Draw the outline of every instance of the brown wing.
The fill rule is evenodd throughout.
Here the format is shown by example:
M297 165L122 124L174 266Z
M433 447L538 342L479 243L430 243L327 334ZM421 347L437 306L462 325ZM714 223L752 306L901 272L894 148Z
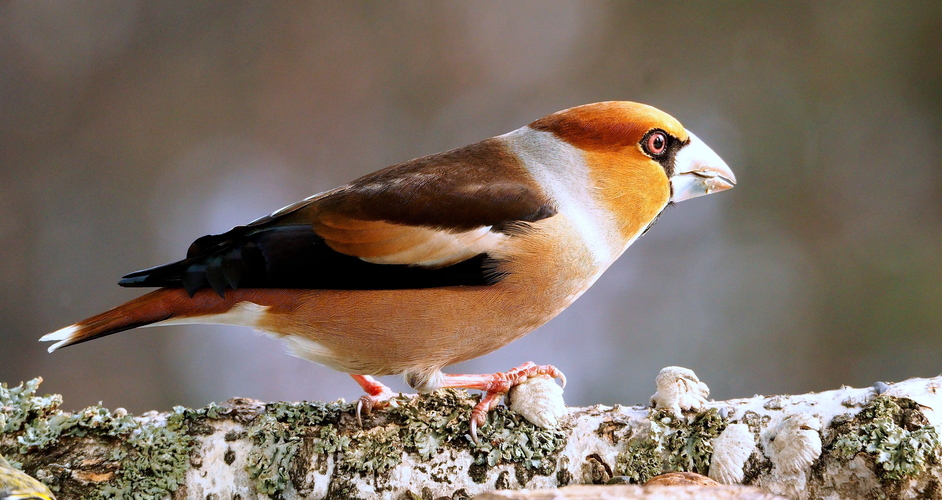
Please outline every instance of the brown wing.
M486 285L501 278L492 271L496 264L488 254L531 222L555 215L556 209L513 154L508 153L499 139L490 139L481 143L396 165L362 177L348 185L308 199L220 235L205 236L195 241L182 261L130 274L118 283L124 286L184 286L190 294L208 285L222 295L227 287L275 288L386 289L465 285Z

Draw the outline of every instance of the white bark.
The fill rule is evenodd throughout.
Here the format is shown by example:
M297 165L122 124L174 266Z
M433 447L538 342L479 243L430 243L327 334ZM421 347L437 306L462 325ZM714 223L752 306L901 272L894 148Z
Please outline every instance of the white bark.
M265 403L239 399L206 408L132 417L95 407L72 415L57 410L61 398L33 396L36 384L0 390L0 452L57 491L58 498L245 498L464 498L499 489L542 489L574 484L599 484L621 475L640 482L662 470L694 470L726 482L738 481L793 498L940 498L942 473L938 429L942 422L942 377L859 389L844 388L817 394L711 401L676 415L668 401L660 411L644 406L571 408L560 420L560 429L541 430L505 408L498 409L480 432L481 445L474 445L466 435L472 399L463 392L447 391L413 400L404 399L364 420L363 428L358 427L350 405ZM699 392L706 388L687 379L686 383Z

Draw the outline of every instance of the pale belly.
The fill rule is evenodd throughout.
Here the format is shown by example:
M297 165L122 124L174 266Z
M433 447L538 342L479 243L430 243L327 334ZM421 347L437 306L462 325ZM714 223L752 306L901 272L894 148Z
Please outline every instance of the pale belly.
M571 303L578 295L562 300L556 293L551 297L517 292L511 287L498 284L490 287L454 287L434 289L411 290L404 294L401 290L361 291L308 291L301 307L311 311L295 316L310 318L306 324L297 324L288 316L271 316L258 328L282 337L292 354L350 373L384 375L434 370L489 353L527 334L555 316Z

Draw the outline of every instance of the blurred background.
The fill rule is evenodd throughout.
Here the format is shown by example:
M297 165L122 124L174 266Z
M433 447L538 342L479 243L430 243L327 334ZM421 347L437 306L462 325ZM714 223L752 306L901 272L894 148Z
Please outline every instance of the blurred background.
M348 376L284 354L278 342L237 327L199 326L136 330L48 354L38 337L142 294L115 284L122 274L182 258L191 240L241 224L295 201L385 166L502 134L559 109L602 100L636 100L654 105L675 116L725 159L740 180L735 190L678 204L576 303L551 323L498 352L449 369L454 373L494 372L530 361L555 364L568 375L567 402L572 405L646 403L660 367L676 364L694 369L718 399L860 386L942 373L942 3L936 2L525 2L303 2L102 0L94 2L4 0L0 6L0 381L13 385L41 374L44 391L62 393L70 410L99 402L137 412L244 397L269 400L356 399L361 391ZM398 378L385 378L398 390L406 387Z

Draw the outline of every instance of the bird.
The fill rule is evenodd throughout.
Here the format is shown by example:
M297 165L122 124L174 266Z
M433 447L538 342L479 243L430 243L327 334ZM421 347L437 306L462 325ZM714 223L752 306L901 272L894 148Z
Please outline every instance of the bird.
M671 115L651 106L629 101L608 101L577 106L553 113L511 132L456 149L400 163L366 175L340 187L307 198L224 233L196 238L183 260L127 274L117 283L121 286L158 288L120 306L43 336L41 341L54 341L49 351L138 327L187 324L223 324L248 326L282 340L290 353L351 375L367 394L359 399L357 415L386 404L395 393L373 377L400 374L410 386L423 394L441 388L466 388L485 392L470 417L471 437L508 390L535 375L566 379L556 367L529 362L507 371L488 374L443 374L443 368L490 353L523 336L552 319L582 295L619 256L652 226L669 204L734 187L735 174L719 156Z
M43 483L21 471L12 467L2 455L0 455L0 500L55 500L55 496Z

